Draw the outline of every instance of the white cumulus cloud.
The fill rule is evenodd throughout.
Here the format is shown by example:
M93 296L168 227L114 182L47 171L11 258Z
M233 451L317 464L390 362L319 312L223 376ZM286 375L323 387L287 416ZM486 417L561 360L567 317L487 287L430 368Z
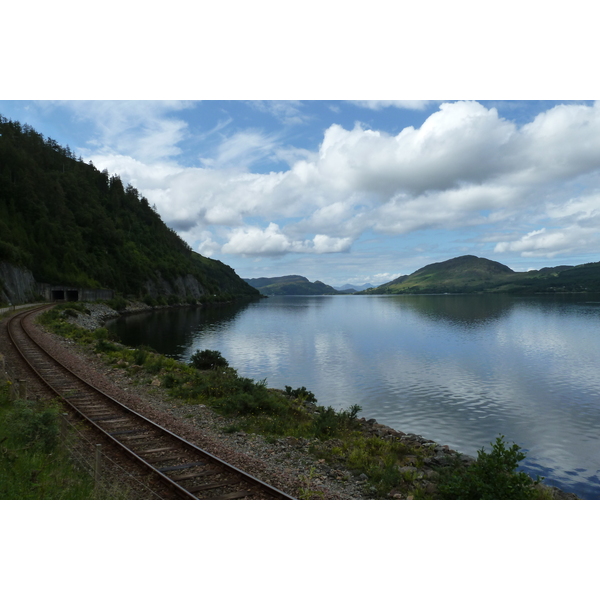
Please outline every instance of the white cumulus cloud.
M293 240L281 230L277 223L271 223L264 229L257 227L250 227L238 228L231 233L229 240L222 248L222 253L231 254L273 256L281 255L289 252L322 254L329 253L343 252L348 250L352 242L351 238L337 238L319 234L315 235L312 240Z
M125 155L147 163L168 159L182 154L179 145L188 135L188 124L183 120L166 114L191 107L193 103L180 101L71 101L59 103L70 108L78 119L94 121L98 135L89 142L91 148L101 152Z
M136 103L120 105L93 104L93 113L102 125L89 153L94 163L131 181L157 208L167 222L187 235L210 228L211 237L197 237L198 245L213 253L222 253L256 256L347 252L363 234L373 232L394 236L425 230L452 230L495 223L498 236L495 251L519 253L525 256L551 256L592 248L600 228L600 103L557 105L522 126L501 117L497 110L473 101L444 102L418 127L406 127L395 136L357 123L351 130L334 123L325 127L317 151L286 145L282 136L254 128L238 129L228 136L219 125L215 131L221 141L195 166L182 166L176 163L180 143L189 133L183 119L167 116L167 109L185 108L187 104ZM259 108L285 119L303 118L301 103L258 103ZM251 172L258 160L280 165L283 159L290 167L270 172ZM374 110L395 103L374 101L368 105ZM76 102L72 110L84 111Z
M381 110L382 108L393 107L405 109L424 110L432 101L414 100L360 100L351 102L357 105L374 110Z
M575 226L557 230L548 230L544 228L527 233L518 240L499 242L493 251L500 253L505 252L515 252L524 257L544 257L551 258L560 254L565 255L597 248L599 239L599 231Z

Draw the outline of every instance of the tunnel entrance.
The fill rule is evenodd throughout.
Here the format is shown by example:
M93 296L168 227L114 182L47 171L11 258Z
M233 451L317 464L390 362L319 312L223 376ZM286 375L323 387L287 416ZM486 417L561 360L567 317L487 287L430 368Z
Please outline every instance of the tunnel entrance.
M47 300L55 302L59 302L63 301L74 302L105 300L109 300L114 298L114 291L106 289L69 288L62 285L55 285L38 283L38 293Z
M72 290L56 289L51 291L53 301L63 301L65 300L71 302L75 302L79 301L79 290Z

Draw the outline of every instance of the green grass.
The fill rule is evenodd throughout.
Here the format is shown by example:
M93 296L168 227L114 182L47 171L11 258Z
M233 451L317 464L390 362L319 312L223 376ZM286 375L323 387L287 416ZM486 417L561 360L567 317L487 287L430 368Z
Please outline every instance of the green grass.
M95 340L108 338L108 331L102 327L93 332L71 324L65 320L69 316L73 317L80 313L85 313L87 310L84 303L65 303L43 312L38 318L38 322L47 327L55 333L69 339L72 339L81 343L89 343Z
M315 456L335 465L340 466L349 470L356 475L365 474L370 485L370 496L374 498L387 498L392 490L405 495L412 494L418 497L426 497L413 485L415 477L410 473L400 471L400 467L406 465L408 461L416 466L421 467L425 458L432 453L428 448L415 448L396 439L384 439L374 436L366 436L360 432L354 431L343 437L334 444L315 444L311 450Z
M68 454L59 442L58 429L59 415L57 407L40 408L29 402L20 401L10 402L9 395L10 382L1 382L0 387L0 499L8 499L21 500L25 499L46 500L77 499L91 499L95 497L93 480L83 471L76 468L71 461Z

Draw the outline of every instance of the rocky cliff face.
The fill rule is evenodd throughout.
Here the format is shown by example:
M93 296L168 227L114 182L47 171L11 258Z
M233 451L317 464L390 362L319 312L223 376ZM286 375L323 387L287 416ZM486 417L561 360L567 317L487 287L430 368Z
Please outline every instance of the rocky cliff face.
M202 297L205 293L203 288L195 277L190 274L184 276L180 276L174 279L172 283L163 278L161 274L157 272L157 278L154 282L150 280L146 282L145 287L148 294L155 298L159 296L167 297L171 295L176 295L183 299L189 296L197 299Z
M21 304L36 300L40 292L38 284L29 270L11 264L7 262L0 262L0 304ZM189 297L199 299L205 296L206 291L197 278L190 274L176 277L170 283L158 272L155 280L148 280L144 286L146 293L155 298L161 296L167 298L171 295L177 295L183 300Z
M36 283L31 272L26 269L18 267L6 262L0 262L0 303L20 304L32 301L36 299L37 295Z

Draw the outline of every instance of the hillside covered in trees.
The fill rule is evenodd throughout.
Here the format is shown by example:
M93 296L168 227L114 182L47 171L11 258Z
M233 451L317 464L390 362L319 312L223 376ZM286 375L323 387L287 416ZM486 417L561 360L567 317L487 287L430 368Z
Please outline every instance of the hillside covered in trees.
M320 281L310 282L306 277L295 275L279 277L246 279L243 280L265 295L334 295L344 293L338 291L334 288Z
M37 282L92 288L110 288L123 294L141 297L145 294L156 295L177 281L192 281L194 285L179 285L174 288L193 290L196 297L206 295L224 297L258 297L259 293L240 278L229 266L198 254L162 221L155 209L132 185L124 186L120 178L76 158L68 146L64 149L55 141L42 135L29 126L8 120L0 115L0 261L29 269Z
M359 293L364 294L428 294L451 293L481 293L488 292L526 294L535 293L563 293L600 292L600 263L592 263L576 266L558 266L523 272L516 272L501 263L484 258L468 255L425 266L410 275L404 275L390 282Z

